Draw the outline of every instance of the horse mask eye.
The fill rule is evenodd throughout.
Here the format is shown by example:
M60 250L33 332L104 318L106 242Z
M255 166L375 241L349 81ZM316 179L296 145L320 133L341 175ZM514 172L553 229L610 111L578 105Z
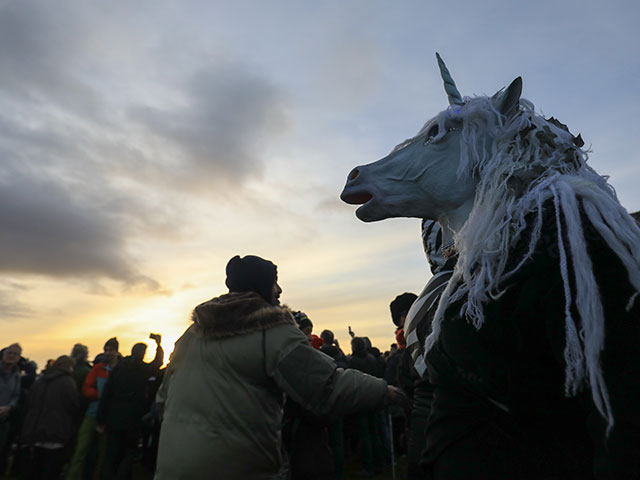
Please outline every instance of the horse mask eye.
M427 134L427 140L432 140L437 136L439 132L439 128L438 124L434 124L429 130Z

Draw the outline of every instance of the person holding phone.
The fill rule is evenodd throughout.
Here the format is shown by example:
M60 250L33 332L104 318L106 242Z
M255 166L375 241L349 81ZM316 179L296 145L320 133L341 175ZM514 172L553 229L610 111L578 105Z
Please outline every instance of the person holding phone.
M130 478L131 468L135 460L142 433L142 418L146 412L148 379L156 375L164 360L164 353L161 343L161 335L152 333L148 336L156 342L155 358L149 364L143 361L148 346L143 343L136 343L131 350L131 355L124 358L114 369L105 386L104 393L100 400L97 418L99 430L106 431L106 446L105 457L102 470L102 478L106 479L119 478Z

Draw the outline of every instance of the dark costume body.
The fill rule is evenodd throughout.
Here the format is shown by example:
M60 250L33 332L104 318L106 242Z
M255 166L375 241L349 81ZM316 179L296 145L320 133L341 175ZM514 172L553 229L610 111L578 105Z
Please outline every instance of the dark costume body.
M426 442L426 436L425 432L430 415L434 392L434 387L429 380L428 369L423 371L422 375L418 372L416 365L424 364L424 353L422 348L431 329L431 325L442 293L455 266L457 257L453 256L434 269L432 265L432 274L441 274L428 283L421 295L430 297L416 315L415 333L418 341L407 348L400 363L398 377L401 386L410 396L412 404L409 426L407 479L424 479L424 473L421 465L422 457Z
M411 399L411 408L409 422L407 452L407 480L423 480L425 475L421 465L422 455L426 442L426 428L431 409L434 388L429 380L424 357L424 345L427 337L431 330L431 326L440 298L450 279L457 260L456 254L445 259L442 249L443 244L441 226L435 221L424 218L422 226L423 247L433 275L411 307L404 325L407 338L407 345L398 366L398 381L400 386Z
M606 422L594 406L589 388L584 388L574 399L564 396L565 364L563 353L565 345L564 291L560 268L555 217L547 210L541 236L532 258L505 282L505 294L484 306L485 324L478 330L459 314L462 301L448 305L438 339L426 356L429 378L435 389L427 433L426 461L434 478L514 479L640 479L640 302L636 301L628 312L625 307L634 293L625 267L583 215L583 225L588 251L600 292L605 318L605 337L601 364L615 423L607 437ZM525 234L509 259L512 268L527 250L528 239ZM575 304L570 307L577 318Z

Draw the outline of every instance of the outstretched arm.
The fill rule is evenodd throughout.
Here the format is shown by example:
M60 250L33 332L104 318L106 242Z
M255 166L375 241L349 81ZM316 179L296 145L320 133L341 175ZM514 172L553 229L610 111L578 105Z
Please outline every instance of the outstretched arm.
M331 358L317 351L310 346L305 336L294 325L285 325L264 331L267 357L267 374L272 376L278 386L298 404L317 415L339 416L358 410L376 410L388 403L403 403L404 397L395 387L388 387L385 381L352 369L344 370L336 367Z

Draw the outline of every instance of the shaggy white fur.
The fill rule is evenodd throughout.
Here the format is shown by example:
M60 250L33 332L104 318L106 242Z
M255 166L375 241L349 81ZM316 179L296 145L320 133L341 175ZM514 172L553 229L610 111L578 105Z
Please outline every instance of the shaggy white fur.
M453 276L442 296L425 349L430 349L438 337L447 305L464 298L461 313L478 329L484 322L483 304L501 296L505 283L531 256L541 235L543 203L552 199L555 209L557 236L565 298L566 347L564 354L566 365L566 395L575 395L580 388L589 384L596 407L612 428L613 420L607 390L600 365L600 354L604 345L604 313L583 232L579 208L580 203L589 220L626 267L632 286L640 292L640 228L619 202L606 177L600 176L586 164L588 156L578 140L560 123L536 114L532 102L520 99L517 113L507 118L498 111L494 99L487 97L464 98L464 105L453 105L436 117L441 132L445 133L451 124L460 125L462 154L458 176L474 175L479 181L473 208L468 219L454 239L459 258ZM531 236L528 251L516 267L507 272L508 252L512 251L525 229L530 229ZM580 318L579 328L572 317L571 307L574 303ZM526 225L525 216L536 211L534 225ZM571 276L575 286L575 300L569 287ZM635 295L626 307L631 308Z

